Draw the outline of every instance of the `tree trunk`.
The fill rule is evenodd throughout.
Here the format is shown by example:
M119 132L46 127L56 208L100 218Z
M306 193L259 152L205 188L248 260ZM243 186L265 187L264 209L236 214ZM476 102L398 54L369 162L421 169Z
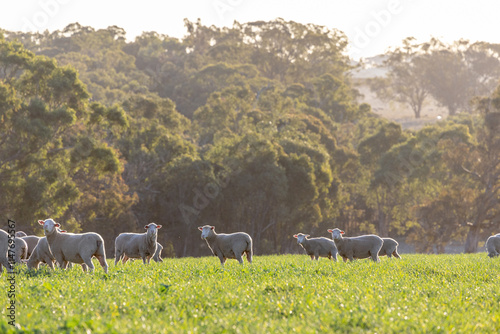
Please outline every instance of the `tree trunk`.
M468 233L467 236L464 249L465 253L473 253L477 252L478 246L480 228L480 224L474 223L476 224L471 225Z

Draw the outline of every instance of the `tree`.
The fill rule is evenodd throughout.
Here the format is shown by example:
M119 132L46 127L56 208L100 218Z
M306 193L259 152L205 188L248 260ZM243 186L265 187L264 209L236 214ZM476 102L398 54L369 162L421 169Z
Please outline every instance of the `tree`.
M388 67L388 75L384 78L378 78L370 79L369 83L372 91L376 93L379 98L386 101L392 100L409 105L417 119L421 117L423 105L429 93L428 84L426 76L426 63L421 50L418 45L412 44L413 38L408 38L403 41L403 46L396 49L386 54L388 58L384 61L384 66Z

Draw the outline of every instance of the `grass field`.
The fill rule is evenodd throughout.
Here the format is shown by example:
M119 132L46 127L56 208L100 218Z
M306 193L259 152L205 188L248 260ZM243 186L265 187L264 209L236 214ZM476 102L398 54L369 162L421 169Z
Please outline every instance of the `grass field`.
M43 269L37 272L30 272L22 267L16 277L16 320L18 332L41 333L215 333L419 333L500 333L500 258L490 259L483 253L468 255L404 255L402 260L382 258L379 264L364 259L351 263L331 262L323 258L315 263L306 255L254 256L254 263L241 265L230 259L223 271L216 257L171 259L145 266L139 261L115 267L110 263L109 275L105 275L98 264L94 274L84 274L78 265L68 271ZM0 323L0 332L16 332L8 323L7 312L4 306ZM8 305L6 272L2 276L4 291L0 296L1 305Z

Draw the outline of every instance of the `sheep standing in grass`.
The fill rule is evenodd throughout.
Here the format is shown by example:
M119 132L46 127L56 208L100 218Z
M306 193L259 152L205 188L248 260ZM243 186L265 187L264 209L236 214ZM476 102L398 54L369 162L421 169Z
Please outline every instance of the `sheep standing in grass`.
M43 225L44 231L46 237L51 251L54 257L61 267L66 270L68 262L87 264L81 267L86 271L87 267L93 272L94 268L92 261L93 256L97 257L106 274L108 271L108 265L106 261L105 253L104 240L99 234L92 232L78 234L68 233L62 233L57 229L61 225L56 223L51 219L46 219L45 221L39 220L39 224Z
M248 261L250 264L252 261L252 238L246 233L240 232L229 234L222 234L224 233L216 234L214 226L206 225L198 228L201 232L201 238L206 240L208 246L211 250L213 254L219 258L222 266L224 266L226 259L237 259L242 265L243 263L242 255L245 253Z
M163 248L163 246L159 243L157 243L157 246L156 251L152 258L155 262L163 262L163 260L161 257L161 252ZM122 263L125 264L129 259L129 257L125 255L123 255Z
M27 236L21 237L26 243L28 247L28 255L27 253L28 258L30 257L33 251L37 245L41 237L36 236L32 235Z
M161 253L163 249L163 246L159 243L157 243L157 246L155 254L153 256L153 260L156 262L163 262L163 259L161 257Z
M142 258L144 264L150 263L150 259L154 256L157 246L157 230L163 226L152 223L145 226L146 232L141 234L137 233L121 233L115 240L115 266L124 255L127 258L123 260L124 264L128 258Z
M319 256L326 257L335 261L337 261L337 254L338 252L335 243L331 240L323 237L315 238L308 239L309 235L301 233L297 233L292 237L297 238L297 243L301 245L305 250L307 254L311 257L311 260L318 260Z
M495 234L497 235L490 236L487 240L485 246L489 257L494 257L499 256L500 252L500 234Z
M38 269L40 263L45 263L52 269L54 269L54 264L55 258L50 250L48 242L46 237L43 237L38 240L37 244L32 251L27 263L28 270L34 268Z
M337 228L333 229L328 229L328 232L332 233L332 238L336 245L339 255L342 256L345 263L348 258L351 262L354 258L359 259L371 257L374 262L378 262L379 260L378 254L383 244L383 240L379 236L373 235L364 235L356 237L342 237L343 231Z
M12 272L12 268L10 263L9 262L8 258L9 242L8 244L9 239L9 235L5 231L0 229L0 274L3 270L3 267L6 267L8 272Z
M21 238L16 236L14 240L15 244L14 251L15 252L14 261L16 264L21 263L28 258L28 246L26 242Z
M379 256L383 256L387 255L390 259L392 255L397 258L401 258L397 251L398 243L397 241L391 238L382 238L383 242L382 248L380 250L378 254Z

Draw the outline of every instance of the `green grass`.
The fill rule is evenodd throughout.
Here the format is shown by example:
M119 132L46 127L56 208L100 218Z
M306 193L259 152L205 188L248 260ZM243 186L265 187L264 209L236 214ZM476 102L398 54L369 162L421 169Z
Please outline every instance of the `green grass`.
M468 255L404 255L402 260L382 258L380 263L362 260L351 263L331 262L323 258L316 262L303 255L263 256L254 257L254 263L241 266L234 260L228 260L224 271L215 257L199 258L165 259L163 263L144 266L141 260L115 267L110 263L109 275L105 275L97 262L95 274L84 274L78 265L68 271L43 269L37 272L30 272L22 268L16 278L16 299L18 331L46 333L65 332L120 333L322 333L495 333L500 332L500 258L490 259L483 253ZM6 311L3 307L0 322L0 332L14 332L13 327L7 324ZM7 305L6 272L1 275L5 292L0 294L0 304Z

